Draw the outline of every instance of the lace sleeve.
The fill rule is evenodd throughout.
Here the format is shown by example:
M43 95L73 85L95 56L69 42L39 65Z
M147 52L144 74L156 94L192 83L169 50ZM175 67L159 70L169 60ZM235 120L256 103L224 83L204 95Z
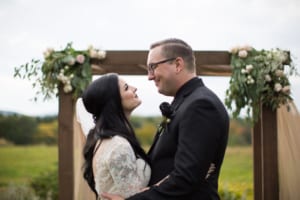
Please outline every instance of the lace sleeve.
M138 192L143 188L147 186L149 179L150 174L145 173L146 167L141 168L129 143L122 143L117 146L112 152L110 158L107 163L108 164L108 168L113 179L114 183L115 193L120 195L126 198L133 195ZM143 165L145 166L145 161Z

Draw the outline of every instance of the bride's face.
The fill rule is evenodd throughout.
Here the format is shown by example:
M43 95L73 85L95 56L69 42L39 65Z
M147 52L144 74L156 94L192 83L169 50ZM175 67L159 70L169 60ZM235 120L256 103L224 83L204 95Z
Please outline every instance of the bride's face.
M119 85L121 98L123 109L125 113L130 112L132 112L135 108L141 104L141 100L138 97L136 93L137 89L137 88L134 87L127 84L123 79L119 78Z

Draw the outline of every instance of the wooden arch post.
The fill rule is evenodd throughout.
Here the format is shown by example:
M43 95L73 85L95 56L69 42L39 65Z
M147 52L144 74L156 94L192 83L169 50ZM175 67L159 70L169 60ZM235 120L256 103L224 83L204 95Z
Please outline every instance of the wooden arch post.
M58 168L58 176L59 200L74 200L74 191L73 193L74 185L74 162L73 158L74 154L73 144L74 138L73 121L74 109L75 101L71 94L64 93L62 88L59 88L59 101L58 124L58 155L59 159Z
M278 186L279 182L278 177L277 134L277 128L276 113L263 108L259 122L255 125L253 133L254 171L254 186L255 200L278 200L279 192ZM59 115L58 113L59 139L58 143L59 149L59 200L74 200L74 158L73 160L74 150L73 144L74 138L74 126L73 122L75 102L71 95L60 92L59 99ZM111 72L115 72L121 75L147 75L146 64L146 60L148 51L107 51L105 61L92 60L93 75L99 75ZM194 51L196 56L197 74L201 76L230 76L231 72L230 61L230 54L226 51Z
M277 111L273 111L269 108L261 105L260 111L261 110L259 118L257 123L255 124L253 132L253 145L254 167L254 196L255 200L279 200L279 185L278 162L278 141L277 118Z

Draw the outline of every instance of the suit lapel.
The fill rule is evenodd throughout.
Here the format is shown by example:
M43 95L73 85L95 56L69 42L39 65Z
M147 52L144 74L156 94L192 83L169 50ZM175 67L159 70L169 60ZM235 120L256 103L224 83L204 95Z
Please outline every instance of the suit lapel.
M148 152L148 155L150 155L156 144L159 138L160 134L160 129L159 127L154 138L154 140Z
M176 112L180 106L184 101L185 98L198 86L199 83L202 87L204 85L201 79L200 79L196 77L192 79L184 85L183 86L177 93L173 101L172 100L171 106L173 107L175 112L175 116L176 116ZM159 127L157 131L153 142L148 152L149 157L151 158L151 154L157 143L160 137L159 137L161 132L160 127ZM162 131L164 131L163 129Z

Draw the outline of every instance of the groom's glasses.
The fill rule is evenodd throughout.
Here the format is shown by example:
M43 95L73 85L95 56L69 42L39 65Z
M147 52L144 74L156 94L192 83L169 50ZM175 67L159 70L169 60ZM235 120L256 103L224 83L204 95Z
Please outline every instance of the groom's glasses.
M155 69L159 66L157 65L164 63L175 60L177 58L168 58L170 59L166 59L158 62L152 63L151 62L148 66L148 72L151 74L153 74Z

